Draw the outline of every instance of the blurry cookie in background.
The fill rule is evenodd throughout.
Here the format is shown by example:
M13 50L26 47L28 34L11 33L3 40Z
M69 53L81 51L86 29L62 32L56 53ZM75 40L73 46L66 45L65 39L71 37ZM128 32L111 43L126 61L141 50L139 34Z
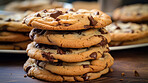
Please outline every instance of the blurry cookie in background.
M6 4L5 10L8 11L28 11L26 10L37 11L42 9L53 8L59 8L63 7L63 3L62 2L58 2L53 0L28 0L24 1L16 1L12 2L7 5Z
M29 36L29 32L31 31L32 27L30 27L24 24L22 24L22 21L24 18L25 17L29 14L33 12L30 11L26 11L25 13L18 13L10 15L1 15L0 18L1 18L0 21L0 50L25 50L27 46L30 42L30 40L28 36Z
M113 20L119 20L125 22L135 22L144 21L148 21L148 4L132 4L134 5L130 5L124 6L120 8L115 9L113 13L113 14L112 18L113 16Z
M0 42L0 50L25 50L27 46L31 41L29 40L26 41L13 43L8 42L10 43L3 42Z
M110 45L111 46L115 46L126 45L139 44L144 43L148 43L148 25L146 24L141 24L131 23L127 23L115 22L110 25L105 28L110 32L111 36L111 40L112 38Z
M23 18L32 13L31 11L26 11L25 13L19 13L7 16L2 15L1 17L0 15L1 20L0 21L0 31L5 31L20 32L30 32L32 28L33 27L30 27L24 24L22 24L22 20L25 19Z
M72 3L73 7L77 10L78 9L89 9L87 10L96 9L100 9L99 3L97 2L89 2L81 1L77 1Z

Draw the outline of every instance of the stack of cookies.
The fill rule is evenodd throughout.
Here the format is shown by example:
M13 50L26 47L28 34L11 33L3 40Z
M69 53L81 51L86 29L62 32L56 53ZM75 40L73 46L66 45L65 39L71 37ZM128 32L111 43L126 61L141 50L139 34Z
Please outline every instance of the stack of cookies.
M119 22L115 22L105 28L111 33L111 38L112 40L110 44L112 46L130 45L135 44L148 43L148 24L147 26L148 22L148 4L133 4L135 5L130 5L119 8L116 9L113 13L113 19L116 21L121 21Z
M48 81L83 81L90 80L98 78L103 74L106 74L109 70L114 61L112 57L108 52L109 52L109 48L108 44L111 40L110 38L110 34L103 28L101 28L111 23L111 18L107 15L101 11L96 9L90 10L81 9L77 11L73 10L75 9L69 9L62 8L58 9L55 9L43 10L32 14L28 16L24 19L24 23L30 26L34 27L34 29L30 32L29 36L34 41L28 45L27 50L27 51L29 58L24 65L24 69L26 72L28 76L32 76L36 78Z
M7 16L0 16L0 49L11 50L20 50L24 49L25 50L28 44L31 42L28 36L30 31L31 31L32 28L27 26L24 24L22 24L22 21L24 17L31 13L30 11L26 11L28 12L17 14L15 14Z

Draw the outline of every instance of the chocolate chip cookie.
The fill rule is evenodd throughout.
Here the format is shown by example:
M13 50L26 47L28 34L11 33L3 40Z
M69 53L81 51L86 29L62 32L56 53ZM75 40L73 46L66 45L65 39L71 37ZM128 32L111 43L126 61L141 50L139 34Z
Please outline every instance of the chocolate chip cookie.
M89 47L99 44L97 43L102 43L102 42L107 44L107 43L111 41L110 36L110 35L104 28L94 29L85 30L73 31L53 31L37 29L34 28L30 33L30 38L36 42L39 43L51 45L56 45L60 47L69 48L82 48Z
M36 65L35 62L37 60L33 59L28 59L24 65L24 69L26 72L28 76L32 76L36 78L48 81L85 81L99 78L102 74L106 74L109 70L109 68L107 67L101 71L97 72L90 73L86 73L81 75L67 76L60 75L52 73L51 72L46 70L47 69L43 69L43 68Z
M32 41L23 41L23 42L9 43L2 43L4 42L0 43L0 50L24 50L28 47L26 46Z
M27 34L26 33L22 34L24 33L17 33L9 32L1 31L0 34L0 42L19 42L29 40L29 38Z
M97 72L102 70L107 67L110 67L113 63L113 59L109 53L105 53L104 52L103 57L100 58L95 60L86 61L80 62L71 63L67 62L69 63L64 62L52 63L47 62L43 61L45 62L41 61L37 61L36 64L41 67L45 69L51 71L49 72L55 73L61 75L71 75L69 76L74 75L80 75L90 72Z
M92 28L98 28L105 27L105 26L110 24L112 22L110 16L109 16L101 11L96 9L90 10L80 9L76 11L75 9L58 8L56 9L54 9L42 10L38 12L32 14L28 16L24 19L24 23L35 28L47 30L78 30Z
M102 46L99 44L95 46L88 48L77 49L75 48L71 49L73 48L69 49L71 48L63 48L55 46L40 44L38 44L34 42L33 42L29 44L26 50L28 54L29 57L32 58L39 60L54 62L58 62L58 60L64 61L67 62L78 62L88 60L98 59L103 56L103 53L108 52L109 52L109 49L108 44L105 44Z
M130 41L140 39L148 36L148 25L146 24L141 24L131 23L127 23L115 22L110 25L105 28L110 32L111 36L111 40L114 41Z
M120 7L122 8L117 8L113 13L113 18L114 20L118 20L126 22L135 22L144 21L148 21L148 4L133 4L135 5L131 5Z
M108 44L111 46L117 46L130 45L139 44L148 43L148 36L143 38L142 38L130 41L113 41Z
M31 13L32 12L28 11L24 13L19 13L7 16L1 20L0 21L0 31L7 31L20 32L30 32L32 28L33 27L30 27L24 24L22 24L22 21L24 17Z

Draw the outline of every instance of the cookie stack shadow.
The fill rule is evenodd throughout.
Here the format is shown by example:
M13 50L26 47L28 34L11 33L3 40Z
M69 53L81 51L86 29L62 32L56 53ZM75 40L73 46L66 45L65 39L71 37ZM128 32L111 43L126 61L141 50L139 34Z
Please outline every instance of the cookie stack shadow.
M32 27L29 27L24 24L21 23L23 22L21 22L25 16L26 16L32 12L28 11L24 13L19 13L6 16L0 16L0 50L25 50L28 44L31 42L29 37L28 37L30 30L31 32Z
M102 12L98 10L81 10L76 11L73 9L67 9L61 8L63 9L52 9L40 11L30 15L24 19L24 23L35 28L30 32L29 36L33 41L28 45L27 50L26 50L29 57L29 58L24 65L24 69L26 72L28 76L48 81L85 81L99 78L100 76L109 72L109 69L115 60L112 57L108 52L109 52L109 48L108 44L111 40L110 38L110 34L103 28L100 27L105 26L106 26L111 23L111 20L109 16ZM102 24L100 26L99 24L102 20ZM80 23L78 25L74 25L78 23ZM82 22L82 21L86 21L87 22ZM87 25L87 29L86 26L83 25ZM64 18L67 17L67 19ZM77 20L74 19L79 19Z

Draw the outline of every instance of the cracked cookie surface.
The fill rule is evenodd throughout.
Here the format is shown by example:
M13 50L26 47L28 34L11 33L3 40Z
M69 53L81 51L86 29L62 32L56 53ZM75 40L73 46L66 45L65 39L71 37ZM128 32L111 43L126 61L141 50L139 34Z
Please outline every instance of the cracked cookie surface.
M33 29L30 33L30 35L29 35L31 39L38 43L46 44L51 45L56 45L60 47L69 48L81 48L90 47L98 44L99 43L103 43L103 42L107 44L107 43L111 41L110 36L110 35L104 28L101 28L97 29L92 29L77 31L53 31L37 29Z
M103 53L108 52L109 52L109 48L107 44L105 44L102 46L101 47L98 43L98 46L94 46L89 48L83 48L79 49L73 48L74 49L70 48L72 49L68 48L63 48L55 46L40 44L36 44L36 42L33 42L29 44L26 50L28 54L29 57L39 60L45 61L58 62L58 60L60 60L66 62L79 62L87 60L99 59L98 58L102 57Z
M33 26L31 27L47 30L78 30L92 28L99 28L104 27L108 25L112 22L110 16L109 16L101 11L96 9L90 10L80 9L76 11L74 9L58 8L56 9L50 9L46 10L46 9L32 14L28 16L24 19L24 23L28 25L29 26Z

